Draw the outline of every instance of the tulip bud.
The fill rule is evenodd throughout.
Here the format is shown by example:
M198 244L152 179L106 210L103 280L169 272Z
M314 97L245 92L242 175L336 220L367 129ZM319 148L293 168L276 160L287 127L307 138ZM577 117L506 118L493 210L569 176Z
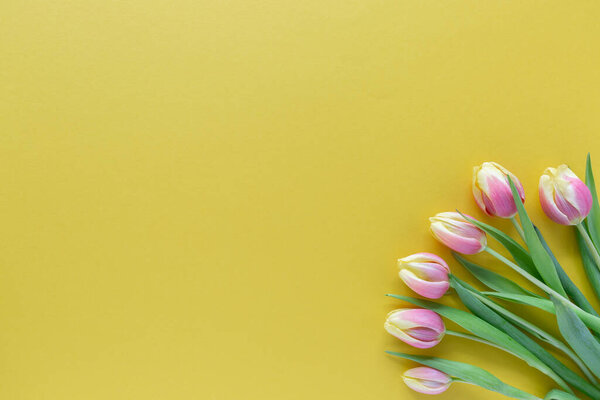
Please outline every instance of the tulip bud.
M400 277L408 287L421 296L432 299L437 299L443 296L449 288L449 279L448 274L450 271L448 266L444 260L436 255L429 253L417 253L398 260L399 274Z
M448 375L436 369L428 367L417 367L406 371L402 376L405 383L409 388L417 392L425 394L440 394L448 389L452 382L452 378Z
M484 250L487 246L487 240L485 232L466 220L463 216L456 212L443 212L429 218L431 223L430 228L434 237L448 247L457 252L464 254L475 254Z
M522 202L526 201L522 185L516 176L497 163L493 162L485 162L480 166L474 167L472 188L474 197L478 205L486 214L503 218L512 218L517 212L512 193L507 177L509 176L515 185Z
M561 165L556 168L547 168L544 173L540 178L539 185L539 195L542 208L546 215L555 222L564 225L576 225L582 222L586 218L590 211L592 203L592 198L591 193L587 186L565 165Z
M399 309L389 313L384 326L387 332L408 344L414 347L423 349L432 347L438 344L442 339L445 333L445 326L441 317L433 311L426 309Z

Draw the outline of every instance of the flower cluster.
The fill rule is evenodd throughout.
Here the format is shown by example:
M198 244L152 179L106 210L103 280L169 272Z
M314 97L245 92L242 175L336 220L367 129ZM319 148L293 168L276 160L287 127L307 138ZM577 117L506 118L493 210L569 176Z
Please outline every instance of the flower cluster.
M412 304L418 308L400 308L389 313L384 325L386 331L410 346L421 349L431 348L439 344L446 334L494 346L522 359L530 366L554 380L558 387L547 394L544 399L578 399L580 395L595 399L600 398L600 316L573 282L551 251L538 228L533 224L524 208L525 191L517 176L496 162L486 162L473 169L472 189L475 202L486 215L511 220L522 243L498 229L460 212L441 212L430 218L430 229L433 237L452 250L455 258L488 289L481 291L453 275L446 260L436 254L421 252L398 259L399 277L416 294L427 299L441 299L452 288L470 313L428 300L396 295L388 295ZM584 267L600 300L600 207L597 200L590 160L588 155L585 183L565 165L546 169L539 181L539 199L542 211L557 224L574 226ZM417 392L436 395L447 390L453 382L466 382L519 399L540 399L535 396L507 384L478 367L460 362L403 353L388 352L393 355L418 362L424 365L407 370L402 376L406 385ZM529 318L507 310L498 300L515 302L554 313L562 339L531 323ZM527 288L462 256L487 252L518 273L527 281ZM571 369L537 342L543 342L572 360L578 369ZM466 332L445 329L444 317L461 326ZM488 238L495 239L509 256L503 255L489 246Z

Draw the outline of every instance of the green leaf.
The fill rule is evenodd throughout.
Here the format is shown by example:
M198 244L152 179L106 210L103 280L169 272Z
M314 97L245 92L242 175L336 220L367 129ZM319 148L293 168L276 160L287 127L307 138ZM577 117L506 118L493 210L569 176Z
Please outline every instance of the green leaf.
M450 276L452 284L464 305L472 312L476 315L505 332L516 341L522 345L533 354L542 362L560 377L560 380L555 379L565 391L571 392L570 388L564 384L564 381L593 398L600 398L600 390L592 385L583 378L575 373L540 345L520 330L507 320L495 312L480 301L470 292L463 287L460 280L454 276Z
M554 389L547 393L547 394L544 398L544 400L580 400L579 398L572 394L561 391L557 389Z
M553 304L550 300L528 296L507 293L493 292L482 292L482 294L521 304L532 306L543 310L549 313L556 314L555 309ZM595 332L600 333L600 318L579 309L573 309L573 310L586 326Z
M525 237L525 241L529 250L529 252L535 266L545 283L560 294L566 296L566 293L561 284L552 260L541 243L536 233L532 223L521 201L516 188L509 176L508 178L511 188Z
M484 231L495 239L506 248L518 265L536 278L541 279L540 275L529 253L519 243L503 232L496 228L461 213L463 217Z
M589 251L581 234L577 229L575 229L576 239L579 247L582 260L582 263L590 284L595 294L597 299L600 300L600 271L593 260L592 256L589 253Z
M499 274L478 265L464 258L456 252L451 252L457 261L461 264L479 280L485 285L490 288L497 291L502 292L526 295L539 297L538 295L525 289L511 280L506 278Z
M534 227L537 234L543 246L552 260L558 274L560 280L568 296L572 299L574 303L585 311L598 317L599 315L584 295L573 282L566 273L554 255L537 227Z
M414 361L427 366L434 368L462 381L476 385L488 390L496 392L512 398L524 400L539 400L539 398L507 384L503 382L487 371L475 366L468 364L434 357L414 355L387 351L388 354L398 357Z
M526 305L532 306L543 310L549 313L555 314L554 307L551 301L543 298L509 293L493 292L482 292L484 295L498 298L521 304Z
M459 280L459 282L475 295L476 298L488 307L513 324L526 331L536 338L545 342L553 346L571 358L585 375L588 380L593 384L597 384L596 379L579 357L562 341L525 319L506 309L483 295L477 290L473 288L469 285Z
M403 300L424 308L429 309L452 321L477 336L495 344L514 355L520 358L536 369L550 377L568 389L568 386L546 365L542 362L531 352L493 324L485 321L477 316L467 312L447 306L429 301L405 296L388 294L388 296Z
M585 222L593 242L597 249L600 249L600 208L591 164L591 155L588 153L586 161L586 183L592 195L592 208Z
M559 329L562 335L572 348L589 368L595 376L600 377L600 345L585 325L572 309L565 301L554 296L550 296L555 307Z
M510 322L527 331L534 336L539 339L547 342L553 344L553 339L558 340L548 333L521 317L515 314L481 294L479 291L473 292L480 301L488 307ZM558 348L562 350L561 346L556 348Z

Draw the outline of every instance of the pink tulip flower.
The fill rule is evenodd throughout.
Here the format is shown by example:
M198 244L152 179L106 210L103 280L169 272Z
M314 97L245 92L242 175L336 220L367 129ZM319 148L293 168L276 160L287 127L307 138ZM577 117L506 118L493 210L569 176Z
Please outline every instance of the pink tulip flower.
M443 212L429 218L431 223L430 228L433 235L436 239L448 247L457 252L464 254L475 254L484 250L487 246L487 238L485 232L466 220L458 212Z
M480 166L474 167L472 187L474 197L478 205L487 215L505 218L512 218L517 212L512 193L507 177L510 176L518 192L522 202L525 201L523 186L516 176L497 163L493 162L485 162Z
M445 326L441 317L433 311L426 309L398 309L389 313L385 322L384 326L387 332L408 344L414 347L423 349L432 347L438 344L442 339L445 333Z
M409 388L417 392L425 394L440 394L448 389L452 382L452 378L448 375L436 369L428 367L417 367L406 371L402 376L405 383Z
M448 275L450 270L446 262L437 255L429 253L417 253L398 260L399 274L400 277L408 287L421 296L432 299L437 299L443 296L447 291L449 287L449 279Z
M547 168L544 173L540 178L539 185L539 197L542 208L546 215L555 222L564 225L578 225L586 218L590 211L592 203L592 198L591 193L587 186L565 165L561 165L556 168Z

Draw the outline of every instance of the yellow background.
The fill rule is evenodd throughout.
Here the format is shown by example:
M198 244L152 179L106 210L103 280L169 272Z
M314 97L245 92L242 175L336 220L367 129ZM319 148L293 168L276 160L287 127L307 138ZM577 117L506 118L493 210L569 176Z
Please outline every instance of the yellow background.
M590 1L425 1L289 0L1 1L0 7L0 398L13 400L62 399L417 399L400 380L401 371L414 364L385 356L384 349L411 350L382 330L385 314L402 303L383 297L386 292L409 293L397 277L395 259L417 251L432 251L450 257L428 234L427 217L437 212L458 208L483 218L470 197L471 166L487 160L500 162L522 178L528 197L527 206L572 275L583 283L569 228L552 226L539 212L535 183L546 166L568 163L581 175L587 150L596 156L600 174L600 24L600 4ZM426 353L481 365L519 387L541 395L552 383L519 361L496 350L450 337ZM502 398L474 387L456 384L439 399ZM468 275L452 262L458 276Z

